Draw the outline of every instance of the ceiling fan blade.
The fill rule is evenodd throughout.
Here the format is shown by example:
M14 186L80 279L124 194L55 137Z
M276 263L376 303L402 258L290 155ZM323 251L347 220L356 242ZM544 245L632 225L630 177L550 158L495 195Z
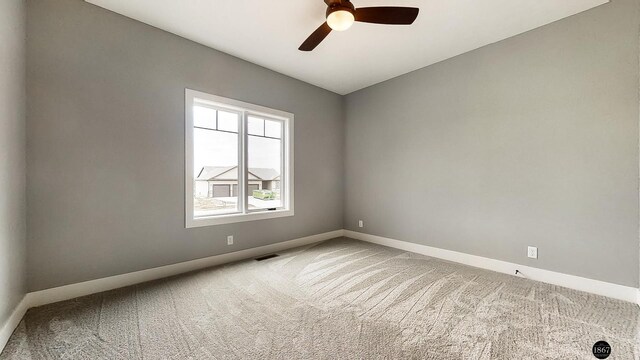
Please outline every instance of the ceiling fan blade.
M321 26L312 33L303 43L299 48L300 51L311 51L317 47L326 37L332 30L325 21Z
M413 23L417 17L419 12L419 8L401 7L367 7L363 8L357 8L355 12L355 21L370 23L394 25L409 25Z

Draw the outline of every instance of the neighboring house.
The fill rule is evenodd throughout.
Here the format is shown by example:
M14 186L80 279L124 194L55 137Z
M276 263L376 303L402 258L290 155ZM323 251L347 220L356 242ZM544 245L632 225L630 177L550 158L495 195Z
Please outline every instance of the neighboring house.
M237 166L229 167L206 166L202 168L195 181L195 195L199 197L209 197L213 198L228 197L235 197L238 193L238 170ZM269 168L248 168L249 175L248 188L250 194L255 190L265 189L268 190L276 190L280 189L280 175L277 170Z

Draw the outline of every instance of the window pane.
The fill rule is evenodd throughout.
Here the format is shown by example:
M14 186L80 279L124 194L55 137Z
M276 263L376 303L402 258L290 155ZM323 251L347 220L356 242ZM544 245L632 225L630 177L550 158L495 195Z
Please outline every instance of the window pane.
M234 132L238 133L239 123L239 118L238 114L222 111L218 111L218 130Z
M281 195L282 153L282 139L277 139L267 138L259 136L248 136L248 191L247 196L248 198L249 210L266 209L279 208L283 206Z
M201 127L205 128L216 129L216 110L210 108L199 106L193 106L193 112L194 120L193 118L194 127Z
M272 137L281 139L282 137L282 122L278 121L265 120L265 136L270 137Z
M206 129L194 128L194 218L233 212L237 212L239 199L237 191L238 181L238 150L239 136L237 132L237 125L240 117L236 114L219 111L219 119L225 118L226 129L232 129L231 125L236 124L235 133Z
M248 133L249 135L253 135L264 136L264 120L256 117L249 116L248 119Z

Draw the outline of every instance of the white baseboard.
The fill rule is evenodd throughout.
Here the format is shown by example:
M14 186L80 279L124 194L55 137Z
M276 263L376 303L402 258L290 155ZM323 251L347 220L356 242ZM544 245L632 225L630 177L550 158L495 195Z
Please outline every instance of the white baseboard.
M507 274L514 275L517 268L526 278L551 284L635 303L640 305L640 289L586 278L507 262L433 247L353 231L345 230L344 236L359 240L395 248L441 259Z
M170 265L113 276L34 292L28 293L26 297L29 308L66 300L101 292L124 287L180 274L209 267L260 256L292 248L343 236L343 229L296 239L253 248Z
M29 307L25 296L18 304L10 316L0 329L0 351L1 353L14 331L24 316Z

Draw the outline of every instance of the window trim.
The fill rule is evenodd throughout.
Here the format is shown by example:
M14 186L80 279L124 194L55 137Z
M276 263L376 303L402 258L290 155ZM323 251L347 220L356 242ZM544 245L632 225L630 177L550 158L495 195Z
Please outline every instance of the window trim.
M186 88L185 93L185 227L190 228L260 220L290 216L294 216L294 115L290 113L198 91ZM193 105L196 100L216 108L226 109L241 114L240 118L238 142L239 153L238 176L238 210L232 213L221 214L198 218L194 217L193 199L194 193L194 158ZM249 210L244 208L247 202L248 182L245 178L247 174L248 156L247 152L248 138L247 119L251 115L283 122L283 143L281 147L283 153L283 162L280 187L283 206L275 210Z

